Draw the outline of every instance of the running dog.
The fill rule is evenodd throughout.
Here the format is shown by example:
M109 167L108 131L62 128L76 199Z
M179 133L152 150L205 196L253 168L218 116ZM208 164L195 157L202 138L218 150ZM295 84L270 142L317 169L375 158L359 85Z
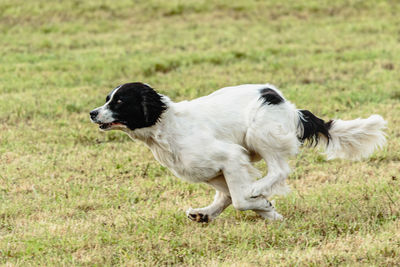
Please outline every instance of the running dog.
M287 192L288 188L285 181L291 171L286 159L298 152L300 146L306 141L322 145L325 149L328 159L341 158L355 160L367 157L376 149L382 147L386 142L383 130L387 124L380 115L373 115L366 119L324 121L307 110L300 110L287 100L277 88L269 84L249 84L223 88L209 95L192 100L175 103L166 96L158 93L147 84L136 82L121 85L112 90L106 98L106 103L90 112L91 121L98 124L102 131L120 130L128 134L131 138L143 141L150 149L159 162L170 169L175 175L189 182L204 182L215 188L216 192L213 203L206 207L187 210L188 219L199 222L208 222L214 219L227 207L231 204L238 210L252 210L264 218L272 220L283 219L269 199L272 195ZM268 174L260 179L259 171L251 164L262 159L268 164Z

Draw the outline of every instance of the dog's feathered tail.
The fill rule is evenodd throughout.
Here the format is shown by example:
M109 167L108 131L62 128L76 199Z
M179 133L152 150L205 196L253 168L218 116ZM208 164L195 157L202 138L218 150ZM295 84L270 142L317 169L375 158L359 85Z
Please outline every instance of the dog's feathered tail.
M376 148L381 148L386 142L385 134L382 130L386 127L386 121L379 115L372 115L366 119L359 119L345 121L343 120L333 120L325 122L307 110L298 110L299 118L299 125L298 137L301 142L309 141L316 144L321 143L325 145L326 153L328 159L340 158L344 159L357 160L370 156Z

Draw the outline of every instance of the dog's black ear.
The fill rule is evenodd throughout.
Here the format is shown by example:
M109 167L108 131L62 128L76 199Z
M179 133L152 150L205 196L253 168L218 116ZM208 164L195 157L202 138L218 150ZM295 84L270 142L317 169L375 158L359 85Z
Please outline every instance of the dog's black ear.
M145 85L144 89L142 91L142 106L146 127L148 127L153 125L157 122L161 115L163 111L167 108L166 104L162 101L162 96L160 95L153 89L149 86Z

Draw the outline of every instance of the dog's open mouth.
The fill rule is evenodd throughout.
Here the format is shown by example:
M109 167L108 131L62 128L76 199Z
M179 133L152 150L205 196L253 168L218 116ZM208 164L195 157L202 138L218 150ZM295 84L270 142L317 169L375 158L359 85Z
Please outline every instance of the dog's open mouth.
M113 126L123 126L124 124L120 122L113 122L109 123L100 123L99 126L100 129L105 130L112 127Z

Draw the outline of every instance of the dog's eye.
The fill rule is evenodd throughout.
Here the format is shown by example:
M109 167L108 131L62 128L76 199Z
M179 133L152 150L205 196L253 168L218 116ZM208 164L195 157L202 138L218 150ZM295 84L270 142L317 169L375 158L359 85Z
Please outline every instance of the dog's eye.
M120 104L124 102L120 99L118 99L117 102L117 104Z

